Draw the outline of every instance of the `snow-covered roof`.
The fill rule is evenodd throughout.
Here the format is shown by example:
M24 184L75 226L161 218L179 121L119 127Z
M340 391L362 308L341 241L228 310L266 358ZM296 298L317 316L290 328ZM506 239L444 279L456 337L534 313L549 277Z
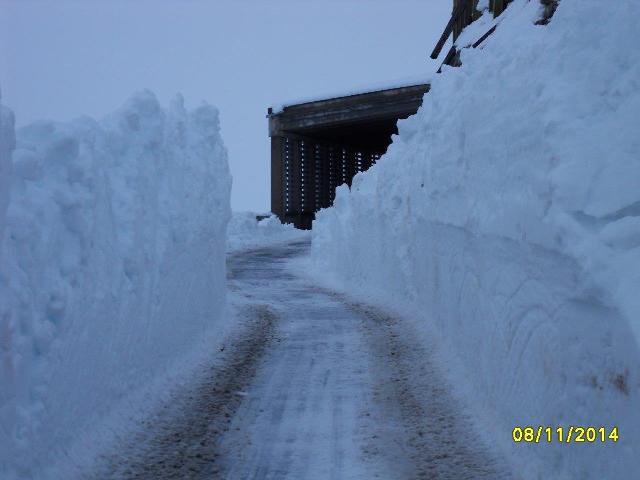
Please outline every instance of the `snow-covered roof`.
M285 107L329 99L338 98L386 90L430 83L431 75L421 74L401 78L394 80L355 85L340 91L336 91L319 93L305 97L301 97L273 104L272 109L273 113L280 113Z

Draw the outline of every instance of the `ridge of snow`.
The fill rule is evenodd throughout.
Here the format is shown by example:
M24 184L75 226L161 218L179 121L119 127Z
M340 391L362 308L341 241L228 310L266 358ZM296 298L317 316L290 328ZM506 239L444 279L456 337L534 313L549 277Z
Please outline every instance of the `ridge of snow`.
M426 336L439 339L444 364L490 442L502 448L522 478L625 478L640 466L640 352L640 137L637 130L640 107L640 32L637 26L640 4L636 1L562 0L549 25L535 26L542 10L538 1L513 0L496 30L479 49L463 49L461 68L447 68L434 78L417 115L398 122L399 132L386 154L370 170L355 176L351 190L339 186L334 207L319 212L312 233L312 257L317 271L329 272L349 291L364 293L411 312ZM516 425L619 427L625 434L618 445L514 445L509 432Z
M3 106L0 127L0 230L4 251L0 258L0 461L2 478L43 478L43 470L56 462L74 463L101 439L115 435L126 423L100 426L105 418L115 415L114 409L160 378L214 329L222 331L225 296L225 248L226 226L230 216L229 196L231 184L226 151L219 133L218 110L205 104L187 112L180 95L164 110L150 91L141 91L130 98L120 109L100 121L84 117L68 123L37 122L18 130L14 149L12 143L14 129L11 114ZM89 433L92 442L79 448L72 445Z
M228 228L227 245L227 251L233 253L238 251L263 247L307 238L311 235L309 231L296 229L292 224L282 224L278 218L270 212L267 217L259 221L256 220L257 213L253 212L233 212Z

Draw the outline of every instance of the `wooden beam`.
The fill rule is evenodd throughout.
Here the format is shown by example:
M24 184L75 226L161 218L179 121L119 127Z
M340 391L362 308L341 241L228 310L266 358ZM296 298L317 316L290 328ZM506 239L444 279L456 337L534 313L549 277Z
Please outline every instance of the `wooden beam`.
M441 51L452 32L455 23L461 10L459 5L452 13L451 17L444 30L442 34L430 56L430 58L435 59L439 57Z
M494 25L494 26L475 42L471 47L476 48L486 40L496 29L497 25Z
M354 95L309 102L285 107L282 112L269 115L269 136L278 136L288 132L304 134L313 129L342 126L347 124L364 123L379 120L405 118L415 113L421 105L424 94L430 89L428 84L416 85Z
M440 38L430 56L433 60L438 58L449 36L453 33L454 37L454 41L461 31L470 23L479 17L480 13L476 11L477 0L459 0L456 5L454 1L454 8L451 17L444 30ZM494 1L503 1L501 0L491 0Z

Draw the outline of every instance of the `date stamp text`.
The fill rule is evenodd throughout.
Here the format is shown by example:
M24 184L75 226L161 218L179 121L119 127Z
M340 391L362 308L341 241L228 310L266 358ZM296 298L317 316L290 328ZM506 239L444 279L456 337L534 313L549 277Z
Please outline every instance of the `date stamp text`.
M610 427L600 426L558 426L554 427L548 426L515 426L512 431L512 438L515 443L617 443L619 439L619 431L617 426Z

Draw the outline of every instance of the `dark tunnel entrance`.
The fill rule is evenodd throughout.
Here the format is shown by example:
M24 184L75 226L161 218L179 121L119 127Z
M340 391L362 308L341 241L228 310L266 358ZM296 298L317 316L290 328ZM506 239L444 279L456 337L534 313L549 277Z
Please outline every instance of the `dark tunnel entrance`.
M269 135L271 139L271 210L285 223L293 223L297 228L310 229L317 210L332 206L336 187L345 183L350 186L355 174L368 169L386 150L391 142L391 135L397 132L396 121L416 113L422 102L423 95L430 89L427 83L303 103L284 107L282 111L275 113L269 108Z

